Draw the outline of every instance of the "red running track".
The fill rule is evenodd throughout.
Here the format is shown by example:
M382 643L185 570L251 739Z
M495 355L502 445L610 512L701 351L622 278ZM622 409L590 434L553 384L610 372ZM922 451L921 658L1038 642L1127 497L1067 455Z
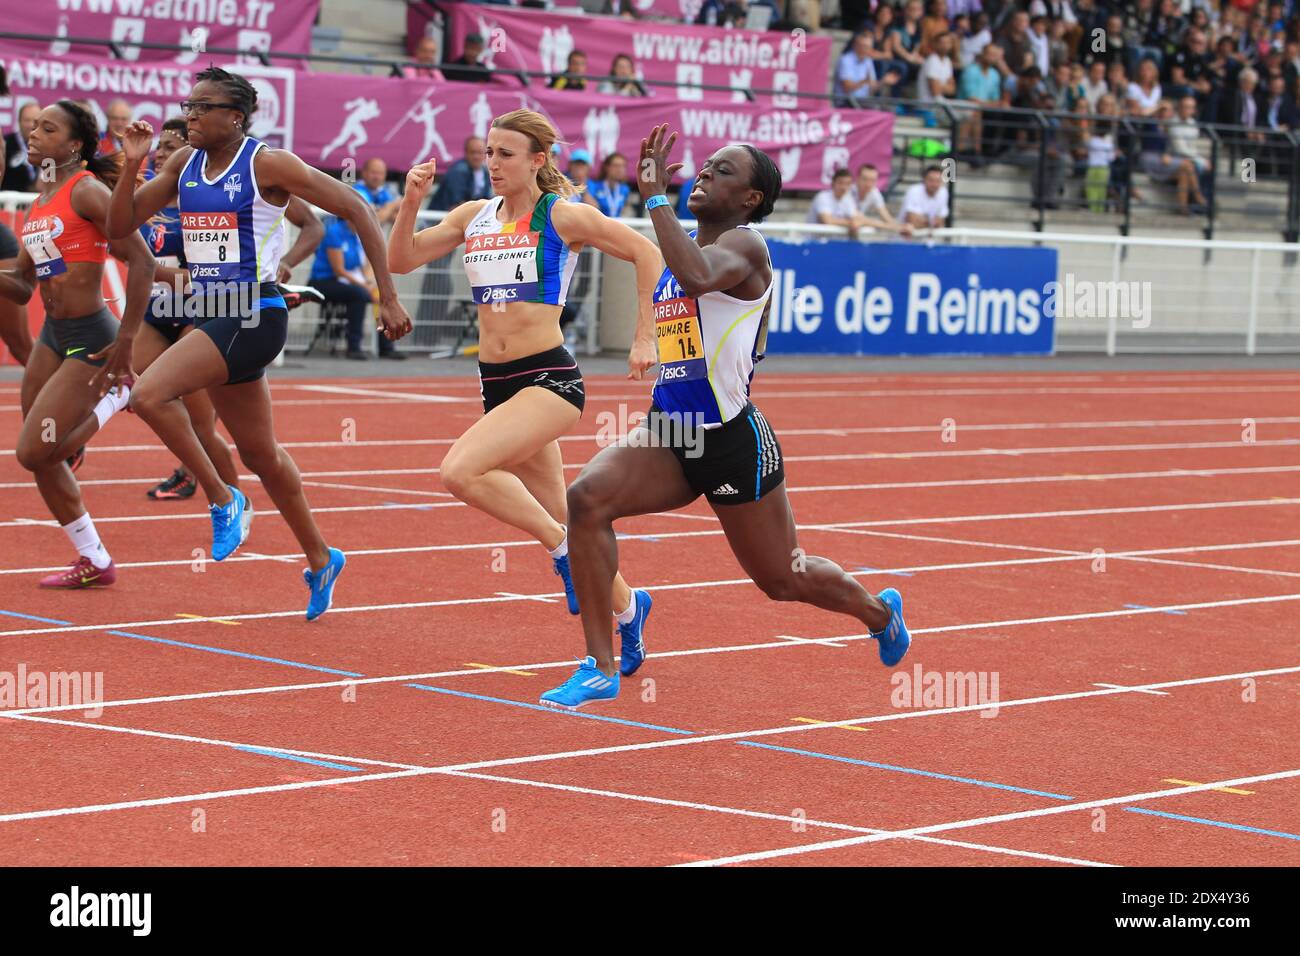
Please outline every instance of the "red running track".
M535 707L538 694L568 676L582 641L540 547L447 496L436 470L452 439L480 414L471 379L276 381L277 429L299 464L328 540L351 555L330 613L308 626L295 543L254 480L247 483L258 514L244 550L219 566L194 562L209 533L202 502L152 503L143 494L173 463L139 420L119 415L93 443L80 477L88 505L121 571L113 589L65 594L38 591L37 578L69 560L68 547L11 454L19 422L16 385L0 385L0 689L22 672L100 674L105 705L96 716L77 704L7 700L1 713L0 853L26 865L262 864L1297 865L1300 861L1300 625L1300 373L1195 373L760 377L755 397L781 438L803 548L838 561L873 589L900 587L916 641L905 663L891 675L855 621L800 605L770 603L741 573L705 505L620 525L624 574L655 592L647 663L615 702L576 717ZM562 444L571 477L619 423L648 404L644 384L592 377L585 419Z

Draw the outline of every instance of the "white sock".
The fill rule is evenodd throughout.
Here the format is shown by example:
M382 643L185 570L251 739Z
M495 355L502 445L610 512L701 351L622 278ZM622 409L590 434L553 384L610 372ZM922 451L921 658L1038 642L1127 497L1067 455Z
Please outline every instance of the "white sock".
M129 402L130 392L125 386L121 385L109 390L99 401L94 409L94 414L101 429L114 414L126 407Z
M554 559L558 559L567 556L568 552L567 527L566 529L565 536L556 548L549 551L550 556Z
M62 527L72 544L81 555L89 559L97 569L106 568L111 562L111 557L100 540L91 517L88 513Z
M619 612L615 612L614 615L618 624L629 624L635 619L637 603L634 590L631 594L630 602L626 610Z

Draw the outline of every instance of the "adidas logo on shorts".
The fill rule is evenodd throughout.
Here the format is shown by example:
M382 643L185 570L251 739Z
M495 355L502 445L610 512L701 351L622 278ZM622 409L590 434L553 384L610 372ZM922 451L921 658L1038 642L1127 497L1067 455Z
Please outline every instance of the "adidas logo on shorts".
M713 491L713 495L736 495L741 493L728 483L721 486Z

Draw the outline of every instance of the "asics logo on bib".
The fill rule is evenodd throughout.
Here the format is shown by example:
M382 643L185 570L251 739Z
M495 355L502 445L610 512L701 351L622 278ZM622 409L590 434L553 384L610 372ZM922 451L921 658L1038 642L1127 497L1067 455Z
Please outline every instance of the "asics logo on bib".
M518 290L513 287L489 287L483 289L481 297L482 302L509 300L518 298Z
M679 366L661 366L661 380L669 380L682 378L686 378L689 373L686 367L678 365Z

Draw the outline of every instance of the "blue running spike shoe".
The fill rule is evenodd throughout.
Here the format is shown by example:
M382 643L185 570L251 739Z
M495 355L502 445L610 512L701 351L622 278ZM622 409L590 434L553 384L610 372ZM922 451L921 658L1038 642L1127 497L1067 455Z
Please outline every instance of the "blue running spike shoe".
M235 551L244 542L250 529L252 514L251 502L240 490L229 485L232 496L232 502L224 506L209 505L213 531L212 557L216 561L223 560Z
M647 655L644 644L643 630L653 603L652 598L646 590L634 589L633 594L636 614L629 624L619 624L618 629L622 639L620 662L620 671L623 676L631 676L638 670Z
M581 614L576 593L573 586L568 555L562 557L553 559L554 573L562 578L565 594L567 600L569 613L574 616Z
M346 563L346 557L343 552L335 548L329 548L329 563L319 572L312 572L309 567L303 570L304 579L311 591L306 616L307 621L313 621L327 611L331 605L334 586Z
M881 631L871 635L878 640L880 657L885 666L892 667L900 662L910 647L911 639L903 617L903 604L901 595L895 588L887 588L878 595L879 600L892 611L888 625Z
M618 695L620 683L619 674L608 678L598 669L594 657L588 656L580 662L580 666L574 675L562 685L540 695L540 703L561 709L574 710L589 702L615 699Z

